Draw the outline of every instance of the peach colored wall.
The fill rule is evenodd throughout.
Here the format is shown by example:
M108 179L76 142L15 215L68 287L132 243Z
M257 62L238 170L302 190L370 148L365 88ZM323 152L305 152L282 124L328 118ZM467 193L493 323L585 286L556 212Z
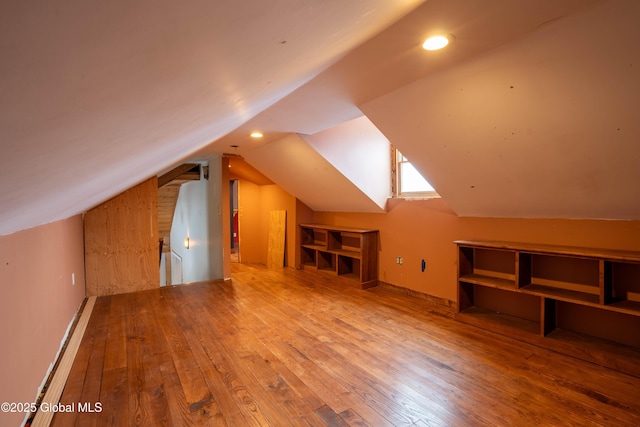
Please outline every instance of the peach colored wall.
M286 247L286 262L288 266L294 266L296 253L295 247L297 226L296 221L297 200L277 185L267 185L259 186L245 180L240 180L238 194L240 253L241 262L266 264L267 258L269 219L269 213L273 210L287 210Z
M380 229L379 279L392 284L450 300L456 301L456 277L457 255L453 240L468 239L500 240L632 250L640 250L640 221L618 221L542 219L461 218L456 216L442 199L417 201L392 200L389 204L389 212L382 214L364 214L317 212L314 216L314 222L336 225ZM403 266L395 263L396 256L402 256L405 260ZM421 272L421 259L426 259L426 272Z
M2 345L0 364L0 402L34 402L40 386L60 347L66 331L83 300L85 295L83 224L81 215L75 217L0 237L0 326L0 341ZM25 414L0 412L0 425L18 425L24 420ZM75 285L72 285L71 273L75 273Z

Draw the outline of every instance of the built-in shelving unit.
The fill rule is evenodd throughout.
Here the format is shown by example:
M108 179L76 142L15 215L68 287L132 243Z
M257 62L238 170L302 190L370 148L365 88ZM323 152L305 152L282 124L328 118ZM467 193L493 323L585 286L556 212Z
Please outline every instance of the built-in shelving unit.
M338 227L319 224L300 224L300 269L315 270L335 275L338 279L344 279L346 283L361 288L369 288L377 285L377 248L378 234L377 230L372 230Z
M458 247L458 285L457 318L462 321L521 339L635 375L640 377L640 252L488 241L460 241L455 242Z

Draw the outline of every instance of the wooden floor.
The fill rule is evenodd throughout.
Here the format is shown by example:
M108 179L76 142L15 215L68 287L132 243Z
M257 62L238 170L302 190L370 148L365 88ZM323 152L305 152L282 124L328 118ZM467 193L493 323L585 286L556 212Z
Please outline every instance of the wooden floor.
M367 290L345 289L317 276L291 269L267 270L236 265L231 282L211 282L98 298L60 403L76 405L73 413L56 413L53 426L126 425L331 426L483 426L640 425L640 379L505 338L452 320L451 311L380 287ZM103 405L100 413L78 413L78 403Z

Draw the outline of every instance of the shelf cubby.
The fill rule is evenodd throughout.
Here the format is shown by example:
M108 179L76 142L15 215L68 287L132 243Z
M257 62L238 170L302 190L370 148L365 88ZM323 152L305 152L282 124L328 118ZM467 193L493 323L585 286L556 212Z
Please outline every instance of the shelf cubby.
M514 332L522 332L530 334L538 334L540 330L540 301L538 297L521 293L511 292L506 290L469 283L461 283L459 288L463 297L458 299L466 302L459 312L464 315L459 317L467 322L475 322L472 318L480 318L485 322L489 322L504 331L510 329Z
M338 255L338 275L342 277L349 278L358 281L360 280L360 261L358 258L354 258L342 255Z
M460 257L465 259L460 262L460 270L459 279L465 282L506 289L515 288L515 256L513 252L498 249L476 248L460 248Z
M301 246L301 264L305 266L312 267L317 267L316 260L316 255L317 251L312 248L307 247L303 246L302 248Z
M530 257L531 273L528 283L523 288L531 292L552 297L565 298L572 300L578 300L590 303L598 303L600 299L599 260L595 259L548 254L521 254L522 258Z
M605 263L605 302L615 309L623 310L640 315L640 263L625 262L619 261L610 261Z
M317 251L317 266L318 270L333 272L337 271L336 270L336 255L332 253L321 251Z
M562 329L629 346L640 348L640 317L636 316L630 316L610 310L602 310L596 307L589 306L561 301L558 301L557 318L556 327Z

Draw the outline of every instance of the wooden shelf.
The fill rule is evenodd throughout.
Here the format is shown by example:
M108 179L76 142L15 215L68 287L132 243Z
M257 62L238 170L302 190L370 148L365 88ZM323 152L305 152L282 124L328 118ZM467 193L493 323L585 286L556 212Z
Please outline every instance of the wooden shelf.
M314 250L324 250L327 248L323 245L307 244L303 244L302 247Z
M342 256L343 256L355 259L360 259L361 257L361 253L348 250L329 250L329 252Z
M340 277L355 281L359 281L359 275L354 273L348 273L344 274L339 274L339 278Z
M520 291L522 292L568 302L583 303L587 305L599 305L599 295L592 294L553 287L544 285L530 284L521 288Z
M477 274L467 274L458 278L462 282L481 285L489 287L493 287L503 289L515 290L515 281L513 280L498 278L496 277Z
M639 372L640 359L634 359L640 352L640 252L570 247L507 242L459 240L455 242L458 247L458 285L457 318L462 321L500 333L521 339L635 375ZM607 355L618 349L625 358L625 363Z
M300 267L314 269L323 273L330 273L350 285L364 289L377 285L378 231L373 230L331 226L319 224L300 224Z
M618 312L638 316L640 316L640 302L631 301L625 300L616 301L606 305L607 309Z
M480 241L458 240L454 242L459 246L467 247L499 249L531 253L562 255L578 257L614 260L636 262L640 262L640 252L594 248L537 244L532 244L515 242L493 241Z

